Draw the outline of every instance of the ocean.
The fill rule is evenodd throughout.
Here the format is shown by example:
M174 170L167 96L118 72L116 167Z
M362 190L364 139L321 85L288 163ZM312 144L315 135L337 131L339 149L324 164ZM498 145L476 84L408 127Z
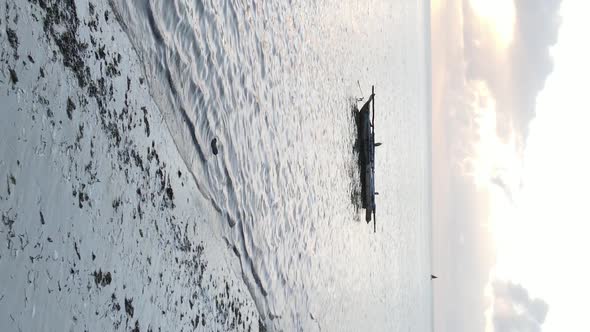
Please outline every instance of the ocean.
M431 234L431 169L430 10L428 1L335 1L111 0L107 2L80 0L0 0L0 67L0 290L0 326L7 331L432 331ZM357 98L368 97L375 85L376 140L383 143L376 152L377 223L375 233L360 208L354 110ZM217 140L217 155L210 143Z
M151 96L162 114L176 146L192 174L202 203L212 206L223 222L212 226L241 261L236 274L241 275L266 326L274 330L432 331L430 163L430 17L428 1L355 1L274 1L172 0L136 1L110 0L115 15L140 58ZM358 184L354 147L355 126L351 113L356 97L368 97L372 84L376 93L376 137L384 144L377 150L376 187L380 194L377 200L377 231L365 223L354 197ZM210 141L218 140L219 155L212 155Z

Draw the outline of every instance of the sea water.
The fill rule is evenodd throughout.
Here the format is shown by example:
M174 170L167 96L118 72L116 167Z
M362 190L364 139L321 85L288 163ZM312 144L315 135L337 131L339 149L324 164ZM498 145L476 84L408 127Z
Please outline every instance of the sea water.
M430 266L431 205L430 200L430 99L429 2L412 0L332 1L167 0L137 1L110 0L116 15L140 56L151 93L165 119L177 147L194 178L203 201L213 206L225 222L214 227L240 260L240 273L267 327L274 330L348 330L427 331L432 329ZM364 220L364 212L358 208L358 172L354 147L356 130L352 113L358 97L367 97L375 85L376 139L384 144L377 149L376 175L377 203L376 233ZM215 137L219 153L214 156L210 143Z

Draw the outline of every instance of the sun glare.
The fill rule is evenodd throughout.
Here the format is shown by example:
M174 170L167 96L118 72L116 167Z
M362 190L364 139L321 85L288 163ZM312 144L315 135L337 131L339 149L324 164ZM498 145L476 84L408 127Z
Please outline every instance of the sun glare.
M477 15L483 25L487 26L493 32L499 47L503 49L510 45L514 36L515 12L515 6L513 0L498 0L494 1L488 0L470 0L469 4L474 13Z

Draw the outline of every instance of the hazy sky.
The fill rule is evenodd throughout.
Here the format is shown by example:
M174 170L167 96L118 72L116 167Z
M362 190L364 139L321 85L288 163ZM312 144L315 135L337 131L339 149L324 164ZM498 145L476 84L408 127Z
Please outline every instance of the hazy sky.
M590 295L590 264L586 263L586 253L590 253L590 213L588 199L590 160L587 146L590 141L590 114L585 83L590 75L590 49L587 45L590 21L587 17L590 3L576 0L441 0L432 2L433 124L433 206L434 220L433 271L441 277L435 282L435 331L578 331L587 329L585 319L586 298Z

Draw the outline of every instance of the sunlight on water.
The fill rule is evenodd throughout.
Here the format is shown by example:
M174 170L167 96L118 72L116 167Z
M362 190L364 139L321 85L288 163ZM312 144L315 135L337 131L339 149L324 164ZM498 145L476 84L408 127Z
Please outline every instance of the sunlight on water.
M156 0L149 3L114 0L119 16L144 63L144 69L152 93L186 162L191 168L203 199L209 201L228 223L214 226L240 258L244 279L269 327L287 330L403 330L422 331L431 329L430 241L429 122L425 36L426 8L414 1L306 1L290 4L286 2ZM377 139L385 144L377 152L378 225L376 235L350 200L358 185L355 178L356 156L353 151L355 128L351 113L352 101L361 94L357 80L365 98L376 85ZM219 155L212 155L210 141L218 139Z

